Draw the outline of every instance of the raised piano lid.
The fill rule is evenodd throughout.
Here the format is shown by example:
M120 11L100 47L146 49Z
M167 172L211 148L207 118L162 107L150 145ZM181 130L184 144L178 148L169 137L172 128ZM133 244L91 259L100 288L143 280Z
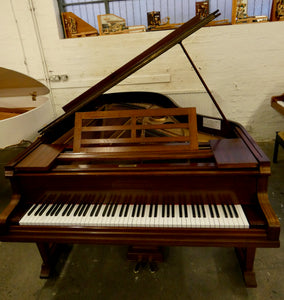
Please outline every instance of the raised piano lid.
M38 81L26 75L13 70L8 69L0 67L0 97L5 97L28 96L32 96L45 95L49 93L49 89L45 85Z
M48 138L48 136L53 136L55 131L57 133L62 130L62 122L65 121L69 124L74 124L74 114L78 111L84 111L84 109L89 103L132 74L174 46L180 43L186 38L219 16L220 14L217 10L205 18L202 19L200 16L196 16L175 30L133 59L95 85L63 107L65 114L59 117L41 130L40 132Z

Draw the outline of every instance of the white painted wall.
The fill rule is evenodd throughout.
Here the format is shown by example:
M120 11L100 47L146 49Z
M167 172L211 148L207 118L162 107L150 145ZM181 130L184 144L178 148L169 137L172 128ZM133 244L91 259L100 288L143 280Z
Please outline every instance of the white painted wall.
M65 82L46 82L52 90L51 96L58 114L62 113L61 107L106 76L140 53L148 47L169 33L168 31L138 33L134 34L70 39L63 39L57 7L56 0L1 0L0 9L0 24L5 30L0 30L0 65L25 73L35 78L45 80L49 75L68 74L69 80ZM185 40L184 44L227 117L243 124L257 141L272 140L276 131L284 128L284 118L270 107L270 97L284 92L284 22L211 27L203 28ZM176 46L111 90L111 92L122 91L154 91L168 95L185 107L195 105L200 113L217 115L202 86L179 47Z

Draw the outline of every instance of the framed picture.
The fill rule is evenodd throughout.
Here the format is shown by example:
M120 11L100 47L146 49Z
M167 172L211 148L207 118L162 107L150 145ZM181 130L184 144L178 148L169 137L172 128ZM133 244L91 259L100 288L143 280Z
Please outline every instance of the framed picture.
M232 3L232 24L236 24L239 19L243 19L247 18L247 0L233 0Z
M196 15L201 16L199 17L204 18L208 16L209 14L209 1L199 1L197 2L196 3Z
M232 24L252 23L257 22L259 23L268 21L268 17L263 15L264 16L248 16L247 10L248 6L248 0L233 0L232 3Z
M283 21L284 19L284 0L273 0L272 4L271 15L271 21Z
M113 14L105 14L103 15L99 15L97 16L98 20L99 30L100 35L107 35L124 33L128 33L129 31L124 18L117 16Z

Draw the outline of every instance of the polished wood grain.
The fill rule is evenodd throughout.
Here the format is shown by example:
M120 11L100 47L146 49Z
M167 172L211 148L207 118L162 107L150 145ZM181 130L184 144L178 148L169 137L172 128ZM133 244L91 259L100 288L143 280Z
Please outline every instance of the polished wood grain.
M219 140L211 140L210 143L218 168L255 168L258 166L258 162L244 142L240 139L221 139Z
M46 171L50 168L53 163L55 158L59 155L64 148L64 146L62 145L54 145L41 144L28 156L26 157L21 161L17 164L16 169L18 172L19 170L24 171L34 170L41 171Z
M158 109L138 110L103 111L85 112L76 113L75 122L73 152L103 152L107 153L120 152L128 153L134 151L139 151L140 153L144 150L152 151L165 152L164 147L154 146L163 143L168 143L165 148L170 150L172 147L172 152L184 150L186 151L193 150L198 151L196 108L162 108ZM155 124L151 123L144 123L144 118L151 119L157 117L162 118L166 117L171 119L180 116L186 117L186 122L169 123L159 122ZM164 131L170 129L182 129L181 134L172 134L168 130L168 136L148 136L142 133L148 130ZM113 124L104 125L104 120L111 119L126 119L127 121L121 125ZM84 126L83 124L86 119L88 122L101 120L102 124L97 122L95 126ZM83 138L83 134L86 133L98 133L97 138ZM122 148L108 147L101 148L101 145L114 145L112 144L129 145ZM112 132L110 138L104 135L105 132ZM127 137L123 137L125 132L129 133ZM181 145L174 144L178 142L184 142ZM139 148L132 146L139 143ZM185 135L183 130L188 130Z

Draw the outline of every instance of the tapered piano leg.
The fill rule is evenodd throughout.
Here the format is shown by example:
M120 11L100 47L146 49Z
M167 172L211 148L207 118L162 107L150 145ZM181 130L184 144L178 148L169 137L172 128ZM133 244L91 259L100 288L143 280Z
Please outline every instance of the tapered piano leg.
M248 248L235 248L236 253L240 264L243 275L244 280L247 287L255 287L257 286L255 272L253 271L253 267L256 250L256 248L250 248L252 247Z
M43 261L40 274L40 278L49 278L51 274L53 269L58 261L60 256L64 251L65 256L69 254L71 247L67 245L63 244L47 243L37 243L37 246L40 254Z
M56 248L56 245L47 243L37 243L37 246L40 254L43 261L41 269L40 278L46 278L50 277L50 275L52 267L52 253L56 251L53 250Z

